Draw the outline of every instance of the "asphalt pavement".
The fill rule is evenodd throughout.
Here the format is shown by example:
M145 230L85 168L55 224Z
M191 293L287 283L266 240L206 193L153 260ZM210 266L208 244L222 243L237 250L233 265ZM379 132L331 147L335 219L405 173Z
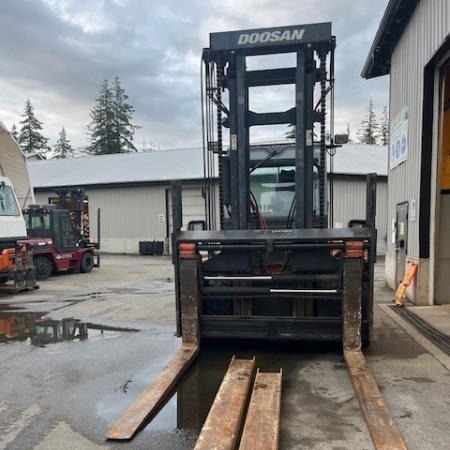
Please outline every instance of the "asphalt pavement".
M39 290L13 295L0 295L0 314L3 318L15 316L26 329L26 320L35 321L47 316L57 325L72 317L88 325L88 338L35 344L25 334L0 345L0 449L17 450L104 449L191 450L232 355L243 357L255 355L259 367L264 370L283 370L283 383L280 450L309 449L359 450L373 448L366 426L354 396L339 346L295 344L280 346L226 346L205 348L177 388L175 393L154 419L131 441L120 443L104 440L107 429L150 382L180 346L180 340L175 337L175 318L173 272L169 257L111 256L102 257L102 267L89 274L58 275L42 282ZM384 286L383 275L384 267L382 261L376 267L375 333L373 343L365 352L367 360L410 450L450 449L450 359L388 307L394 294Z

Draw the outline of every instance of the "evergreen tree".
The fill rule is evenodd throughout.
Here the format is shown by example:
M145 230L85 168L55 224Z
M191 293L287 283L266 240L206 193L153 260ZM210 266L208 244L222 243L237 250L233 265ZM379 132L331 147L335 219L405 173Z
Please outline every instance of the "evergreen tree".
M101 86L99 95L96 99L97 103L91 111L90 115L92 120L88 128L90 135L90 145L88 148L88 152L95 155L101 154L116 153L115 149L113 147L113 117L112 96L112 92L107 79L105 79Z
M34 116L34 109L29 99L26 102L24 114L22 115L25 119L20 122L22 126L18 138L18 142L25 153L41 152L45 153L49 150L48 141L40 132L42 129L42 123Z
M127 101L128 97L120 84L119 78L115 77L112 87L106 78L103 82L97 99L97 103L91 111L91 116L92 120L88 128L90 135L90 145L88 149L89 153L96 155L103 154L120 153L136 151L133 141L134 134L136 127L131 124L132 116L134 109Z
M358 138L360 143L364 144L368 144L372 145L377 143L378 125L376 121L373 103L371 98L370 100L365 119L361 123L361 128L359 132Z
M290 130L284 134L287 139L295 139L296 137L296 125L294 124L290 124L289 126Z
M15 124L13 124L11 128L10 132L12 136L16 141L17 143L18 141L18 133L17 128Z
M59 133L59 137L54 148L54 158L62 159L63 158L74 157L74 151L67 137L66 132L64 126Z
M389 114L387 106L384 106L381 117L380 128L380 132L381 144L384 145L388 145L389 143L390 124L389 119Z
M353 142L351 138L350 124L348 122L347 124L347 128L346 132L348 137L348 141L346 141L350 143Z
M137 151L137 150L133 143L134 134L137 127L131 123L133 112L134 114L134 109L127 101L128 97L125 93L125 91L121 86L119 78L115 77L113 84L113 100L114 122L114 136L115 146L121 150L118 152L126 152Z

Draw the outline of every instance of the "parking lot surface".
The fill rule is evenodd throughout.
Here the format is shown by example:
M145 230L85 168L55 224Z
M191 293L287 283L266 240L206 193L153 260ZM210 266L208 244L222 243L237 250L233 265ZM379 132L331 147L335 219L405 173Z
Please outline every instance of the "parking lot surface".
M101 267L88 274L71 274L55 276L40 283L40 289L16 295L1 295L0 314L4 317L16 316L32 321L46 316L58 323L73 317L88 326L88 338L34 344L29 337L0 344L0 449L20 450L101 449L192 449L202 423L232 355L243 357L256 355L260 368L267 370L283 369L283 387L280 448L284 450L297 449L373 449L371 441L348 378L339 345L311 345L296 343L283 346L223 346L203 348L198 360L180 383L175 393L152 422L131 441L122 443L106 441L104 437L108 428L152 380L181 345L175 334L175 317L173 271L169 257L149 257L104 255ZM383 265L381 261L376 268L375 338L365 353L368 363L405 438L409 449L450 449L450 365L449 360L388 309L393 293L383 286Z

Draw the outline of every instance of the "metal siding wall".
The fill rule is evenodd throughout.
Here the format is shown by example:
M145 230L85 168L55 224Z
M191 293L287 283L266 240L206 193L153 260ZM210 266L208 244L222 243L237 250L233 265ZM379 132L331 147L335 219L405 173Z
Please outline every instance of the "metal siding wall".
M391 119L397 115L403 106L409 106L408 139L408 160L389 172L388 197L388 223L391 224L396 215L396 205L404 201L416 200L417 210L417 220L413 222L409 221L408 255L412 257L418 257L419 253L418 219L419 213L420 168L422 129L422 112L424 67L439 48L450 29L450 8L448 0L421 0L418 5L414 14L392 56L390 76L390 113ZM388 238L388 253L395 254L395 246Z
M201 194L201 186L189 187L183 185L182 192L183 216L184 227L187 227L188 221L199 220L205 220L205 211L204 200Z
M36 193L35 194L35 200L36 204L47 204L48 202L48 197L53 195L52 194L51 192L38 192Z
M339 179L335 179L333 184L334 190L334 214L334 227L346 227L350 219L365 219L365 202L366 200L365 185L364 181L360 180Z
M377 189L377 198L376 219L377 235L378 241L377 246L379 255L386 255L386 250L387 242L390 237L389 235L390 231L388 223L388 186L387 181L378 182Z
M166 233L166 225L165 186L146 186L145 187L111 188L86 190L89 200L89 210L91 238L97 239L97 208L101 209L101 246L103 251L115 253L138 253L139 247L139 241L148 240L154 240L165 241ZM54 196L53 191L36 193L36 199L38 203L48 203L48 196ZM159 214L164 214L164 223L159 224Z
M102 239L111 237L118 238L141 238L146 237L147 240L164 240L166 232L165 220L161 225L159 221L159 214L166 215L165 196L165 187L158 186L154 187L137 187L87 190L89 201L89 212L91 219L91 226L92 232L95 236L97 207L101 209L101 227Z
M339 224L346 227L350 219L365 219L366 207L366 182L356 177L352 178L338 178L334 180L334 225ZM387 228L387 185L386 181L378 180L377 189L377 200L376 223L378 239L377 244L377 254L384 255L386 250Z
M97 208L101 209L101 246L103 251L115 253L139 253L139 241L157 240L165 242L166 234L166 223L165 186L145 186L124 188L117 187L109 189L96 189L88 191L89 201L89 212L91 219L91 235L96 238L97 220ZM159 214L164 216L164 223L159 223Z
M97 208L101 209L101 246L103 251L114 253L138 253L139 247L139 241L150 240L165 241L167 250L166 233L166 220L171 220L166 215L166 200L165 193L168 186L154 186L132 187L123 188L119 187L86 190L89 200L90 229L92 238L97 240ZM201 186L183 186L183 213L185 226L191 220L204 220L204 204L201 195ZM52 191L36 193L36 202L42 204L48 203L48 197L55 195ZM164 215L164 223L159 222L160 214Z

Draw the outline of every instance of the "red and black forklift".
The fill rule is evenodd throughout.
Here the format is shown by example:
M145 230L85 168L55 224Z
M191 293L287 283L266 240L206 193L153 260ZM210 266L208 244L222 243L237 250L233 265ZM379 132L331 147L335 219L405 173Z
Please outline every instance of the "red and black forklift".
M58 190L58 205L30 205L24 212L28 238L27 242L32 246L34 263L37 279L46 279L53 273L69 271L88 273L95 267L99 267L99 243L90 241L83 228L84 205L85 193L83 189L78 188L71 190Z

